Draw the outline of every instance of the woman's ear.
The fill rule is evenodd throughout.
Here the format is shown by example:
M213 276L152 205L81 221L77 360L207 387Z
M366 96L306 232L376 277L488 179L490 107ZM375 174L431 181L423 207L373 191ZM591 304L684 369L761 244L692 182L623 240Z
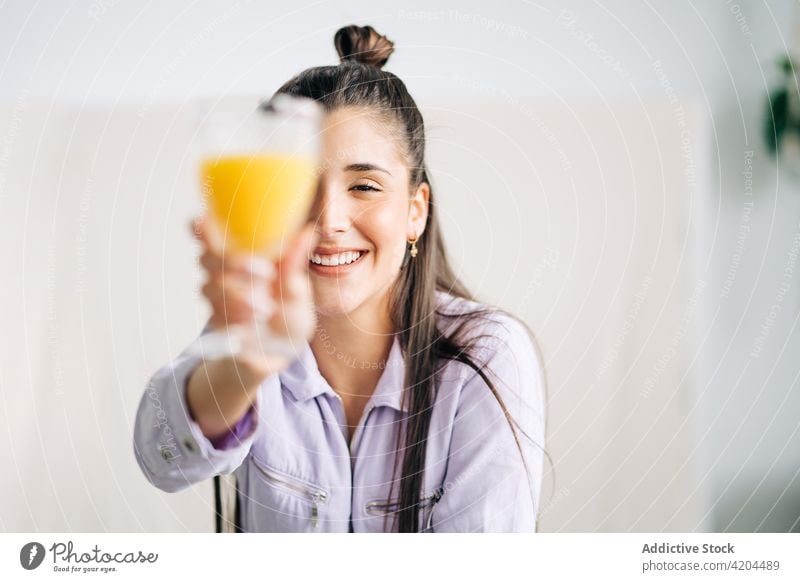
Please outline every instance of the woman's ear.
M407 239L419 238L424 231L427 220L429 207L430 193L430 187L428 183L422 182L417 188L410 198L409 210L407 228Z

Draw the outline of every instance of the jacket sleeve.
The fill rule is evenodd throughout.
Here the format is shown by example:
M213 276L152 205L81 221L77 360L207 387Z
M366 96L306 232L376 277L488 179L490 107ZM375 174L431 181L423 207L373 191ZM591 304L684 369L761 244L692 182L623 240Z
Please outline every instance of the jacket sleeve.
M242 464L248 453L260 427L259 412L262 400L261 389L257 393L255 404L225 437L216 440L217 448L202 432L199 425L190 414L186 397L187 383L192 373L202 361L201 357L188 354L188 348L175 359L156 371L149 381L139 404L135 420L133 441L135 458L148 481L160 489L170 492L178 491L219 474L229 474Z
M523 325L509 316L503 316L501 324L488 332L494 336L479 349L478 367L484 362L483 371L493 383L511 417L527 435L518 430L519 448L501 406L482 377L473 370L463 384L453 423L452 435L442 496L432 509L430 532L535 532L542 480L545 438L543 371L539 356ZM520 447L526 461L523 465Z

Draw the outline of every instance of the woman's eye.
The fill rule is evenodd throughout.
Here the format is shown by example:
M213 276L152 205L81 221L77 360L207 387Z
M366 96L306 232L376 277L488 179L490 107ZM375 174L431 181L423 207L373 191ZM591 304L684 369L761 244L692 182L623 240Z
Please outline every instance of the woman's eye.
M352 187L351 190L364 191L380 191L379 189L372 186L373 185L365 184L359 184Z

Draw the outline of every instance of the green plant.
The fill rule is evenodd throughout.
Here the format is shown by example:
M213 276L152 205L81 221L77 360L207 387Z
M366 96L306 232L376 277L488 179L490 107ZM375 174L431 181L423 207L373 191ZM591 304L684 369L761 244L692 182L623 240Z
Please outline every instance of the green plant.
M769 94L764 127L764 138L770 153L775 154L779 152L784 138L787 134L794 134L800 138L800 91L798 87L798 79L793 61L789 55L785 55L779 60L778 64L784 75L783 83Z

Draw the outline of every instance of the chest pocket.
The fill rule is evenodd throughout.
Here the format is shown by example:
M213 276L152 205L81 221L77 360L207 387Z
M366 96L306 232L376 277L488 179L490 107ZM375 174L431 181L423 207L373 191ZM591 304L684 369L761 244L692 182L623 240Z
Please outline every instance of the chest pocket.
M368 518L380 518L379 527L376 531L383 531L383 522L386 518L386 525L396 531L396 524L393 528L392 523L399 506L399 501L395 501L389 502L385 499L374 499L366 502L364 508L364 512ZM420 522L419 531L423 532L431 528L433 513L436 504L442 497L444 491L441 487L431 492L425 493L420 497L420 505L419 516Z
M331 492L324 487L275 469L251 453L249 457L248 485L243 503L248 529L261 532L302 532L331 531L328 520Z

